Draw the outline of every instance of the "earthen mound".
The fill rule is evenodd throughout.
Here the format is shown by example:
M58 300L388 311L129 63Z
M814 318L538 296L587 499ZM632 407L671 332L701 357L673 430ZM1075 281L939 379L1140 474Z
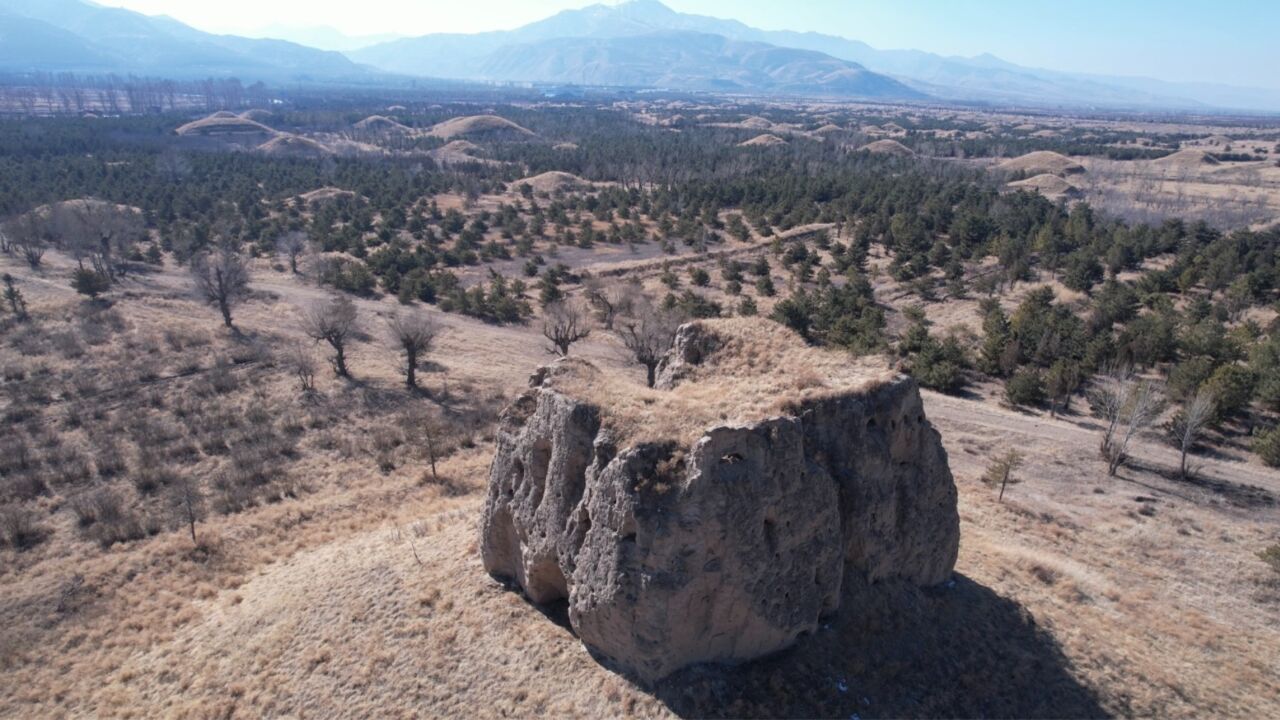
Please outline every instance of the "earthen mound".
M786 648L834 612L858 613L858 602L844 603L847 589L871 583L933 585L950 578L960 540L955 488L938 433L927 423L915 381L873 363L807 347L797 335L775 324L735 319L685 325L659 371L658 390L604 372L582 360L563 360L541 370L501 419L482 524L481 553L489 573L516 582L534 603L567 600L569 619L577 635L596 657L648 683L693 663L746 661Z
M1152 166L1165 169L1193 169L1221 165L1220 161L1205 150L1194 148L1186 148L1160 158L1150 161Z
M901 157L912 157L916 155L915 152L898 141L890 139L881 139L862 146L857 150L876 154L889 155Z
M454 118L435 125L429 132L430 135L446 139L462 138L507 139L526 139L533 136L533 132L515 123L495 115L480 115Z
M176 133L181 136L251 135L257 134L270 136L275 134L274 130L256 121L244 118L228 113L224 114L216 113L214 115L188 123L177 128Z
M392 119L379 115L375 115L366 118L355 123L354 127L358 130L368 132L398 134L412 134L415 130Z
M788 144L785 140L775 135L774 134L762 134L743 142L739 143L739 147L768 147Z
M550 171L516 181L514 185L518 187L523 184L529 184L535 192L544 193L552 193L562 191L570 191L588 187L589 182L573 174L557 171Z
M439 148L429 151L428 155L437 162L444 166L469 163L498 164L493 160L475 156L482 149L473 143L466 140L454 140Z
M1053 199L1067 198L1072 199L1080 197L1082 193L1077 187L1060 176L1051 174L1041 174L1033 177L1008 183L1008 187L1015 189L1024 189L1038 192L1048 198Z
M1031 175L1049 174L1058 175L1066 175L1086 172L1084 166L1077 162L1059 153L1048 151L1036 151L1001 162L995 167L999 170L1010 173L1022 172Z
M333 187L323 187L300 195L299 197L308 207L317 207L334 203L341 200L352 199L356 197L355 193L349 190Z
M330 148L312 139L295 135L281 134L259 146L258 151L264 154L277 157L317 158L330 156L334 153Z

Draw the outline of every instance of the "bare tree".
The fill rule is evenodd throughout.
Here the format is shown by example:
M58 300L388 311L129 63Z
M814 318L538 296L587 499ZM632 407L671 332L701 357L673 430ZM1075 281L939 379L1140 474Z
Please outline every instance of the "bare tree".
M167 489L167 500L172 515L179 524L188 526L193 544L199 545L196 534L196 523L205 518L205 495L196 481L186 474L179 474L170 484Z
M346 362L346 351L348 343L358 328L358 316L357 309L351 299L345 296L335 296L329 300L316 302L302 312L302 330L315 341L328 343L335 353L330 362L337 376L344 377L351 377Z
M411 390L416 388L416 372L421 359L431 348L439 331L439 325L433 317L427 314L412 313L408 314L396 314L387 323L393 339L399 346L405 357L405 366L406 384Z
M1095 409L1107 423L1100 445L1100 452L1108 464L1108 474L1114 477L1119 467L1127 460L1129 446L1134 437L1151 425L1159 414L1163 406L1163 399L1157 385L1153 382L1135 377L1130 369L1117 369L1104 376L1092 392L1090 398Z
M632 311L638 288L630 282L619 280L609 281L596 275L583 280L584 297L596 312L597 317L606 330L612 331L617 318Z
M1188 474L1187 457L1190 450L1201 436L1215 414L1217 401L1213 391L1202 387L1174 418L1171 427L1172 434L1180 449L1180 462L1179 471L1180 477L1186 478Z
M309 352L300 343L296 343L289 349L288 366L298 381L300 389L304 395L311 395L315 390L315 364Z
M543 334L552 344L548 351L563 357L569 356L569 349L572 344L588 337L591 331L589 318L580 305L569 301L557 300L546 305L544 309L543 326Z
M308 240L306 234L300 231L292 231L281 236L277 242L278 251L287 257L291 273L298 274L299 260L308 248Z
M190 262L190 272L198 290L206 302L218 307L226 327L233 328L232 307L248 297L249 291L250 272L246 260L227 245L211 253L204 253L194 256Z
M1011 484L1018 484L1021 480L1013 475L1014 471L1021 467L1025 460L1023 455L1016 449L1009 449L1008 451L995 458L982 477L983 482L991 487L1000 486L998 501L1002 502L1006 487Z
M433 483L439 483L439 478L437 467L442 441L445 434L445 426L435 414L429 414L422 418L421 426L430 466Z
M112 284L126 272L127 258L134 246L147 233L140 213L130 209L122 209L110 203L92 199L86 199L59 204L52 207L49 220L52 231L60 244L77 262L81 268L88 259L94 271L106 277Z
M6 254L12 252L20 256L33 270L39 268L47 247L44 223L32 211L9 221L2 230L5 241L4 245Z
M676 332L683 320L682 316L675 311L661 309L646 298L635 304L634 311L630 316L619 319L617 333L637 362L646 368L648 387L653 387L655 383L656 367L673 343Z

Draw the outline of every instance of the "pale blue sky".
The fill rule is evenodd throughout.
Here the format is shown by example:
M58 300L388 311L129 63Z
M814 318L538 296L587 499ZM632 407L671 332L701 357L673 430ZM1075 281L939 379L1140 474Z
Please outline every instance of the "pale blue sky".
M861 40L879 48L911 48L965 56L988 52L1020 64L1070 71L1149 76L1168 80L1217 82L1280 88L1280 0L773 0L664 0L678 11L732 18L765 29L812 30ZM321 2L309 0L97 0L100 4L124 6L150 14L166 14L205 30L243 33L274 24L298 26L329 25L351 35L387 33L469 32L516 27L562 10L594 4L588 0L361 0L357 2Z

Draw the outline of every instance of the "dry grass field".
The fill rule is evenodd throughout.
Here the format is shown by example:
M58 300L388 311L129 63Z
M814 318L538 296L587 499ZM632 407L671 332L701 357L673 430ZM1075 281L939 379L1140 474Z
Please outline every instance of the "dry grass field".
M1152 221L1175 216L1203 217L1212 222L1227 225L1266 226L1280 219L1280 167L1272 160L1226 163L1139 161L1120 161L1092 158L1084 161L1087 171L1080 181L1091 204L1105 211L1118 212L1127 217Z
M335 379L295 321L300 307L327 295L312 283L258 262L251 298L236 311L237 333L219 329L216 310L195 301L185 274L171 266L127 279L106 301L84 301L67 287L71 260L51 252L39 272L0 257L27 296L34 321L0 337L6 420L5 473L40 479L26 503L38 513L29 548L0 548L0 715L9 717L512 716L1077 716L1262 717L1280 714L1280 578L1256 556L1280 527L1280 475L1243 452L1198 457L1198 480L1176 480L1176 451L1151 437L1140 442L1135 463L1108 479L1095 420L1077 411L1055 417L1003 407L996 388L981 385L960 397L926 393L925 409L942 436L960 492L962 542L955 581L939 589L870 595L792 651L739 669L694 668L646 690L602 668L576 642L556 608L536 608L484 575L476 549L495 413L549 356L537 323L502 326L440 313L443 331L416 394L406 391L384 320L400 310L394 299L356 300L363 332L349 351L354 380ZM645 380L615 338L597 330L573 352L640 387ZM195 527L197 542L159 489L179 477L198 478L207 487L207 514ZM992 456L1014 446L1028 458L1002 503L980 479ZM297 344L319 364L315 393L300 392L289 357ZM654 284L662 262L624 258L623 266ZM976 309L948 302L947 324L973 324ZM895 284L881 280L877 298L892 303ZM441 460L432 474L426 434Z

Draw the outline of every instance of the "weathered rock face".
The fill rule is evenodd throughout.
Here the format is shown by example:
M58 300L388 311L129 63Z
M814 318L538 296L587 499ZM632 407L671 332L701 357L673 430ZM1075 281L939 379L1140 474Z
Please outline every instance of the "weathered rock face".
M897 579L928 586L948 579L956 559L959 535L955 488L938 434L925 420L916 384L905 376L867 391L837 394L796 407L794 413L745 425L711 427L690 447L658 442L617 448L602 420L602 410L551 387L553 374L573 369L569 360L536 373L532 385L503 415L482 526L482 558L489 573L516 581L535 603L567 599L570 623L592 653L645 681L653 681L691 663L743 661L780 650L817 627L821 617L841 609L842 585L850 572L870 580ZM686 327L664 366L663 386L672 388L713 349L714 340Z

